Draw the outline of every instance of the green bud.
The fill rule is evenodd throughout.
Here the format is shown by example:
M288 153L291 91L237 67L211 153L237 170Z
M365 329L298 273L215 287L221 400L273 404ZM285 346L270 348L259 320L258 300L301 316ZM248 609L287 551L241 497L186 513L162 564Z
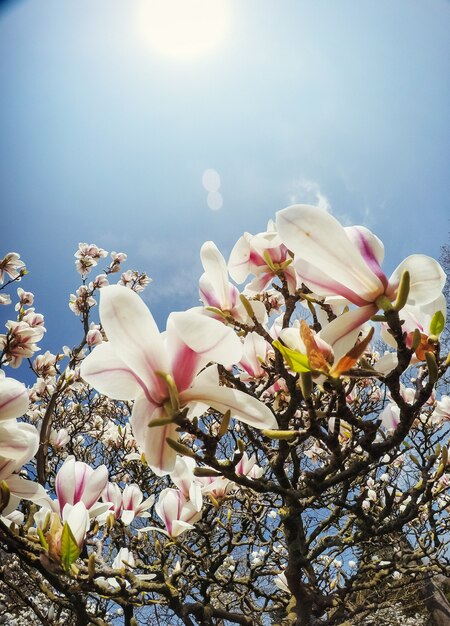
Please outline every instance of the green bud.
M428 372L429 382L434 385L438 379L438 367L435 356L432 352L425 352L425 355L428 368Z
M198 477L218 477L222 475L221 473L211 468L205 467L195 467L193 471L194 475Z
M399 285L397 293L397 297L393 307L395 311L399 311L406 305L409 294L410 288L410 274L406 269L402 274Z
M228 430L228 429L230 422L231 416L231 412L229 409L223 416L221 422L218 433L218 437L221 438L225 435Z
M6 481L2 480L0 483L0 512L2 512L8 506L10 499L10 491Z
M249 317L253 319L255 316L255 314L251 305L248 299L242 294L240 294L240 300L244 307Z
M311 372L300 372L300 386L304 399L307 400L310 398L313 390L313 382Z
M417 349L421 342L422 337L421 336L420 330L416 328L414 331L412 339L412 343L411 347L414 352Z
M89 556L88 561L88 575L89 581L93 579L95 575L95 553L91 553Z
M266 429L261 431L263 435L271 439L276 440L294 440L298 436L298 432L289 431L275 430Z
M147 424L148 428L152 428L157 427L164 426L172 423L173 421L172 417L167 417L165 418L161 418L152 420Z
M195 458L195 453L187 446L183 444L178 441L174 440L167 436L166 440L167 444L175 451L183 456L187 456L193 458Z

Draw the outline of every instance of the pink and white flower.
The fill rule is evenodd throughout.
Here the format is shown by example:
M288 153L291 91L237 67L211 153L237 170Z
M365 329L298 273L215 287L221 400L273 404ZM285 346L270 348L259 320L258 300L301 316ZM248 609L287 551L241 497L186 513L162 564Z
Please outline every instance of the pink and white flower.
M66 504L74 505L81 502L85 505L88 510L92 509L97 502L108 481L108 471L105 465L99 465L95 470L85 463L80 461L76 461L74 456L70 455L65 461L56 475L55 486L58 502L59 511L62 513Z
M200 519L202 515L202 511L197 511L193 503L186 500L185 496L177 489L167 488L161 491L157 504L155 506L155 511L164 523L168 534L172 537L176 537L184 532L193 528L196 521Z
M256 464L256 457L257 456L253 455L249 458L246 452L244 452L241 459L235 467L236 474L246 476L250 478L260 478L265 470Z
M45 503L49 507L49 499L43 487L37 483L22 478L16 473L34 457L38 449L39 443L39 436L35 427L27 423L17 422L15 418L24 414L29 406L28 392L23 384L11 378L4 377L4 372L0 372L0 480L6 481L11 494L9 503L2 515L7 515L15 509L19 503L20 499L27 499L37 502Z
M0 284L3 284L5 279L5 274L7 274L10 279L14 280L18 278L23 274L25 267L24 262L20 260L20 254L13 252L9 252L0 262Z
M277 228L283 242L294 254L294 263L300 279L315 293L324 297L340 297L365 310L367 320L379 309L376 302L380 296L385 296L391 301L395 300L400 280L404 271L409 271L411 280L408 303L414 305L423 305L431 302L439 296L445 283L445 275L438 262L428 256L417 254L409 256L398 266L388 280L381 267L384 255L384 245L370 230L361 226L343 227L333 216L317 207L306 205L293 205L277 213Z
M106 395L115 399L134 400L131 422L135 439L155 472L161 474L169 473L174 469L176 454L165 439L177 437L175 423L151 427L152 420L174 417L183 409L199 402L224 413L228 410L238 419L256 428L274 427L277 421L269 408L254 398L240 391L212 384L196 384L196 375L208 362L213 361L229 366L239 361L242 354L242 346L238 338L230 328L215 320L192 311L170 314L166 333L160 334L150 312L136 293L119 286L109 286L101 290L100 319L109 341L97 346L81 365L81 375L90 384Z
M237 242L233 248L229 258L228 269L231 277L239 284L245 281L249 274L256 276L251 283L247 285L245 289L246 293L261 293L277 276L281 271L286 279L290 293L295 293L297 286L297 275L291 264L291 259L287 248L276 231L275 224L270 220L266 231L253 236L249 233L245 233Z
M5 348L5 353L6 359L13 368L18 368L21 364L23 359L32 357L40 348L36 345L42 338L45 328L39 326L34 328L25 321L18 322L10 320L5 324L9 332L5 335L0 335L0 350Z
M155 497L152 494L149 498L143 499L143 494L138 485L133 483L133 484L128 485L124 488L122 496L122 506L121 521L126 525L131 524L135 517L149 517L147 510L153 505Z

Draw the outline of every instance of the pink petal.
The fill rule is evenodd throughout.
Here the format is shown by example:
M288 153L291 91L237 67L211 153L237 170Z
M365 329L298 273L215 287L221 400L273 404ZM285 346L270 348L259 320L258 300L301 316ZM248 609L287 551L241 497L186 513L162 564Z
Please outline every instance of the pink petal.
M142 500L143 495L138 485L134 483L126 486L123 492L122 498L123 504L123 508L127 510L136 510L139 504Z
M77 487L76 483L75 472L76 462L75 457L71 455L65 461L58 471L55 480L55 489L61 513L67 503L73 504L75 491Z
M227 366L237 363L241 359L243 348L241 342L233 330L221 322L205 315L190 311L173 313L169 316L167 326L167 342L168 350L172 356L172 371L178 390L181 391L189 387L198 371L211 361Z
M380 280L386 289L388 283L387 278L381 268L384 257L384 246L380 239L368 229L362 226L352 226L343 228L351 240L358 248L363 259L369 267Z
M155 506L155 511L164 523L170 535L172 531L172 523L180 517L182 506L184 499L180 491L170 488L166 488L161 491L158 501Z
M233 417L249 425L259 429L266 428L277 428L277 422L275 417L271 410L264 404L255 398L241 391L225 387L207 386L195 386L181 393L180 398L182 405L186 405L192 402L203 402L213 408L223 413L230 410Z

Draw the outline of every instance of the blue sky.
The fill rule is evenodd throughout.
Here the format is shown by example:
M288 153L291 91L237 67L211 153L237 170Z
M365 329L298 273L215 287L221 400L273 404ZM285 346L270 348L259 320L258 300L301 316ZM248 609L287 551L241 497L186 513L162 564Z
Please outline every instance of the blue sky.
M277 211L295 201L324 204L344 223L361 223L372 229L385 242L387 273L406 256L417 251L439 257L440 246L448 241L450 104L450 2L446 0L245 0L229 0L229 30L219 46L198 59L173 59L155 51L138 32L138 0L23 0L0 5L0 191L2 207L0 256L9 251L19 251L31 272L21 286L36 293L36 310L45 314L48 332L40 347L56 350L61 343L79 342L79 325L68 307L69 294L81 284L72 258L79 241L94 243L108 250L125 251L130 257L126 267L144 270L154 279L145 296L161 328L169 312L197 304L197 281L201 272L199 249L204 240L213 239L226 255L243 231L260 232ZM221 176L223 205L217 212L208 208L201 175L206 168L215 168ZM0 314L13 315L10 307Z

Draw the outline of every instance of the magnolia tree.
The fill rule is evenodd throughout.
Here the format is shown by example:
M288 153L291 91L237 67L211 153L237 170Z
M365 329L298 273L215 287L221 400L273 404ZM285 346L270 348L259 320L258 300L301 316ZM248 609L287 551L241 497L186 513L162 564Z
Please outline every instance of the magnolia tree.
M83 243L75 255L82 282L68 305L83 323L79 346L38 354L45 331L43 316L33 309L34 295L18 287L16 309L0 338L0 570L3 623L81 624L260 625L273 624L320 625L356 624L413 587L416 601L429 583L449 573L450 471L447 446L450 399L441 385L450 359L441 352L439 338L445 327L444 272L436 260L418 253L404 259L389 278L382 272L383 243L363 226L343 227L332 215L315 207L296 205L280 211L264 233L243 235L233 247L228 264L212 241L201 247L200 306L171 314L162 333L139 294L151 280L143 273L122 270L126 256ZM18 253L8 253L0 263L0 304L13 307L15 283L27 273ZM20 380L20 371L29 364L35 381L28 388ZM100 264L105 270L92 277Z

